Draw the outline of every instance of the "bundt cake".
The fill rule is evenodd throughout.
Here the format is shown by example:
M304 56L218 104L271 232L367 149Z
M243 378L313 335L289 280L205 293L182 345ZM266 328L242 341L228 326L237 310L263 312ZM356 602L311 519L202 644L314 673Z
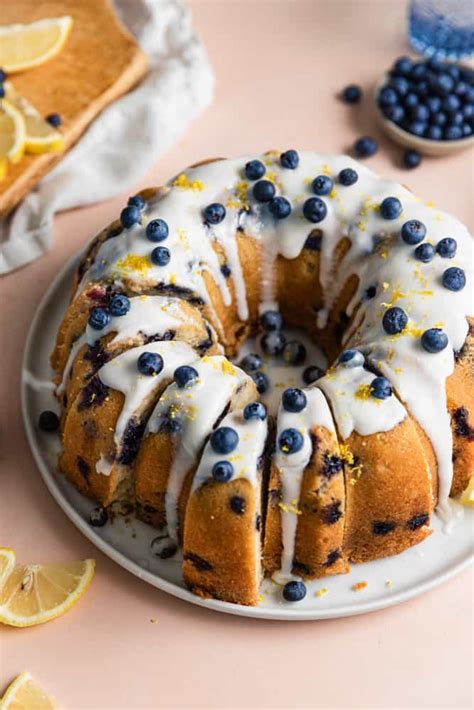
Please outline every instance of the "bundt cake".
M197 594L248 605L258 604L260 583L265 574L284 587L283 598L296 601L305 595L303 580L347 572L350 564L399 553L429 536L432 512L449 515L449 499L466 489L474 473L473 241L463 224L395 182L384 180L347 156L326 156L289 150L233 160L216 159L189 168L164 187L144 191L129 200L118 221L96 237L81 258L52 359L60 408L62 447L58 467L81 492L105 507L121 499L135 505L138 517L158 529L153 552L166 559L182 548L184 582ZM285 342L281 323L304 330L326 355L330 369L308 368L300 387L285 389L277 412L268 412L260 397L268 384L259 355L245 357L240 366L232 364L245 340L263 330L263 352L301 362L300 346Z

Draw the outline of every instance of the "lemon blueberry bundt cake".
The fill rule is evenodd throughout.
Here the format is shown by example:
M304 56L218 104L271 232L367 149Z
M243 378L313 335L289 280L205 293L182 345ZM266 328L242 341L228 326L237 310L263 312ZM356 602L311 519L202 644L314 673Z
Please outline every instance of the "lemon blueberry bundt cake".
M159 530L153 552L166 559L182 548L184 581L195 593L243 604L258 604L260 583L265 574L284 586L284 599L296 600L305 596L304 580L348 571L349 564L399 553L429 536L432 513L449 514L448 498L466 489L474 471L473 242L464 225L395 182L384 180L346 156L328 156L290 151L234 160L214 160L191 167L162 188L147 190L130 199L119 220L93 240L78 266L71 302L61 325L52 359L61 413L61 470L80 491L104 507L124 498L135 505L139 517ZM301 386L285 389L277 412L268 412L260 398L269 383L257 353L245 356L240 367L231 363L243 342L263 328L262 351L295 364L304 361L304 349L298 342L286 342L281 323L303 329L324 350L330 366L325 374L317 367L305 368Z

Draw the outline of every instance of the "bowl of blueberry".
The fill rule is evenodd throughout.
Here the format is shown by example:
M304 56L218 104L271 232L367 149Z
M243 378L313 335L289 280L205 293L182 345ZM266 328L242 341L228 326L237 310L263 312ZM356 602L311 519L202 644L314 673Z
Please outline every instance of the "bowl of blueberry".
M474 142L474 71L467 66L439 60L436 56L419 62L405 56L397 59L388 73L383 76L376 86L376 94L377 114L384 130L393 140L406 147L414 148L427 155L441 155L470 147Z

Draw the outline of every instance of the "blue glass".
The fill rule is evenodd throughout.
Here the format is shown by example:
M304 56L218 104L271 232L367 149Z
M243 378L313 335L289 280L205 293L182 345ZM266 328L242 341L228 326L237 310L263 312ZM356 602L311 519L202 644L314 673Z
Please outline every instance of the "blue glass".
M409 40L415 50L428 56L436 55L441 58L456 60L470 56L474 53L474 5L473 0L411 0L409 8Z

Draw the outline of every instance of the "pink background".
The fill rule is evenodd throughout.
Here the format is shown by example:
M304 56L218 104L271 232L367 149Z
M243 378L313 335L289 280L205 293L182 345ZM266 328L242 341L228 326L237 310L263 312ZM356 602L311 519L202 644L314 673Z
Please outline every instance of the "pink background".
M158 708L368 708L468 708L472 703L472 572L467 572L425 596L395 608L360 617L322 622L265 622L221 615L186 604L149 587L101 555L68 521L45 489L28 449L20 414L19 389L20 363L27 330L39 299L66 258L117 215L127 195L142 186L160 183L188 164L209 156L227 156L273 148L297 148L333 152L346 151L357 135L376 132L365 100L363 107L349 108L336 101L335 92L349 82L359 82L366 90L396 55L406 50L404 2L377 0L274 1L254 0L195 0L192 4L198 31L206 44L217 75L216 99L212 107L193 125L186 137L127 194L107 203L62 214L56 220L54 250L42 260L0 281L2 350L1 357L1 544L15 547L21 561L54 561L95 556L98 571L87 594L70 614L43 627L21 630L2 628L0 686L26 668L56 696L62 707L79 709ZM381 140L382 150L368 163L375 169L406 183L419 195L452 212L472 226L472 174L468 154L424 161L423 166L410 173L399 168L401 150Z

